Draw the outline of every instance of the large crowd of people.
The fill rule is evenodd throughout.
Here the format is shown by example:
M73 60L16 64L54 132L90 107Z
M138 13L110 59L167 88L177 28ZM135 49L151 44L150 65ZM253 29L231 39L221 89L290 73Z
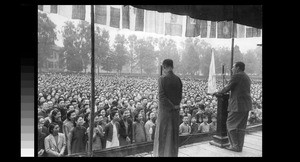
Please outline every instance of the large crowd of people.
M121 146L133 143L153 141L155 132L155 119L157 118L158 100L158 91L157 78L125 76L95 76L95 110L93 142L92 149L97 150L117 146ZM76 153L85 152L88 146L89 124L91 108L91 76L86 74L38 73L38 115L39 141L38 152L39 156L63 156ZM186 78L181 78L183 82L183 97L180 106L180 117L179 134L183 135L216 131L217 109L217 97L206 94L207 88L207 81L205 80ZM251 87L251 94L253 106L248 119L248 124L253 124L261 122L262 118L262 85L261 81L253 81ZM219 80L217 83L217 89L221 89L222 84Z

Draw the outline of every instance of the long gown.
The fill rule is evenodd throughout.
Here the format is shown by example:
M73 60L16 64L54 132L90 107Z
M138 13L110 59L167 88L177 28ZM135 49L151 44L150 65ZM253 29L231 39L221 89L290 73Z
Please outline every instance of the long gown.
M72 154L76 153L85 152L86 150L87 134L84 132L86 132L86 128L82 126L77 126L72 129L70 133L72 134L70 139L71 141L71 152Z
M155 131L154 144L153 155L156 157L178 157L179 125L179 110L174 108L173 104L179 104L181 100L182 90L182 84L179 78L171 72L164 77L159 78L158 85L159 93L158 116ZM169 97L168 99L167 94ZM171 102L169 101L174 100Z

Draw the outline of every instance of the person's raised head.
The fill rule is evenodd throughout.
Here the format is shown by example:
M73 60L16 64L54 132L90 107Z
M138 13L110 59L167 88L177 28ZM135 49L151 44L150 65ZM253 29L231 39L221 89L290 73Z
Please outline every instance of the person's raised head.
M233 67L240 71L244 71L245 69L245 64L243 62L239 61L237 63L236 61Z
M69 121L73 121L71 120L75 119L76 115L76 113L74 109L72 110L70 110L68 111L66 116Z
M48 130L50 134L56 135L57 134L59 130L59 125L55 122L53 122L49 124L49 126Z
M164 68L173 68L173 61L170 59L165 59L162 64Z

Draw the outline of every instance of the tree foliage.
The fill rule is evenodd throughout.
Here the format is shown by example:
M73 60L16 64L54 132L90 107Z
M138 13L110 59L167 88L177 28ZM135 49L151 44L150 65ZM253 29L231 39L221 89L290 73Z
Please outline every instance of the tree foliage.
M78 25L76 27L73 22L69 21L67 21L64 26L62 35L63 37L64 50L67 70L72 71L79 72L83 70L87 71L86 70L88 66L89 63L90 65L91 47L91 31L90 33L91 28L89 23L85 21L80 21Z
M149 74L154 72L156 68L155 64L156 56L154 51L154 47L152 43L153 39L149 38L151 39L138 39L136 43L135 50L135 51L137 55L137 64L139 65L141 73L142 73L143 70L147 73Z
M128 52L125 46L128 42L124 35L117 34L115 38L114 47L113 56L115 63L115 69L119 72L121 72L123 67L128 61Z
M136 46L137 36L132 34L132 36L131 34L128 38L128 46L129 48L128 53L129 51L128 58L129 63L130 69L131 74L133 70L137 65L137 56L135 50Z
M38 12L38 67L43 67L44 63L45 62L48 57L49 59L51 52L52 54L52 47L54 44L54 42L57 38L55 30L56 26L50 19L47 15L48 14L44 13Z
M110 47L109 42L110 38L109 31L105 30L106 29L101 29L98 27L96 28L95 41L95 64L99 72L100 65L104 71L103 67L106 62L107 58L108 60L108 56L110 53Z

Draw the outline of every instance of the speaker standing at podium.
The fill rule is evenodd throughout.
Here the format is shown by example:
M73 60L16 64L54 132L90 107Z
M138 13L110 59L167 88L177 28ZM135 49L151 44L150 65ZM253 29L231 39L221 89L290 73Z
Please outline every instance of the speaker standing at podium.
M158 81L159 99L158 114L155 132L154 143L154 148L153 153L155 157L178 157L178 152L179 126L178 121L179 123L179 105L181 101L182 97L182 83L179 77L174 74L172 70L173 70L173 61L169 59L163 60L163 71L165 75L161 76Z
M225 93L231 91L228 103L228 115L226 123L227 128L227 132L230 144L230 145L227 149L238 152L241 152L243 147L244 141L245 131L247 123L249 111L251 110L252 106L252 102L250 92L251 81L248 75L244 72L245 68L245 64L242 62L236 62L233 66L232 70L233 74L229 82L222 90L216 93Z

